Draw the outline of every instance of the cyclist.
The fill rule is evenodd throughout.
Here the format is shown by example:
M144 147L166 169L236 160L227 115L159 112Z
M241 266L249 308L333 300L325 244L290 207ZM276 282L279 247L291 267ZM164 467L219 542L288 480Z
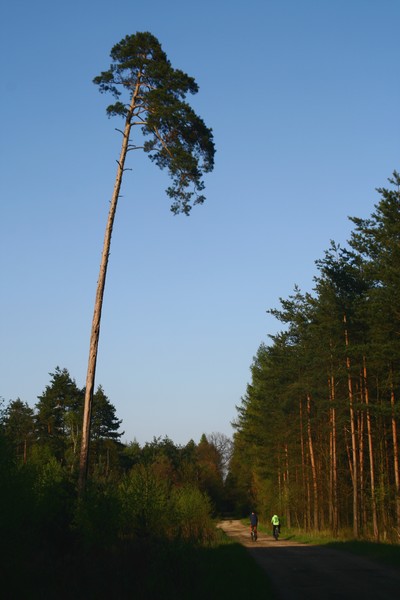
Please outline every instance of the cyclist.
M280 533L280 521L278 515L274 514L271 520L272 526L272 533L274 538L277 539L277 535L276 534Z
M250 515L250 530L252 539L254 536L254 540L257 540L257 534L258 518L257 514L253 510Z

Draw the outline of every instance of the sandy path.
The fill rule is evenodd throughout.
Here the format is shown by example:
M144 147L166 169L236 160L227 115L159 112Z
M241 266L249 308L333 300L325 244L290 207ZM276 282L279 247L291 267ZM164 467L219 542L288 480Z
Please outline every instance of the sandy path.
M276 591L279 599L286 600L329 600L333 599L352 600L400 600L400 569L388 568L367 559L321 546L313 546L297 543L283 538L276 541L270 536L261 533L256 543L251 541L248 527L243 526L240 521L222 521L219 526L228 535L247 547L254 559L264 568Z

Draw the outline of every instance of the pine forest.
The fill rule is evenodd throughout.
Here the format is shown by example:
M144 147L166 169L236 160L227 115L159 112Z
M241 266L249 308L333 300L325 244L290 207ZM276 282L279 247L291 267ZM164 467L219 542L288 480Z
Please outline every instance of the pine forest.
M363 535L375 538L398 540L400 529L400 497L398 432L400 384L400 176L395 171L388 188L377 189L380 198L370 218L350 218L354 226L347 247L343 248L332 241L323 258L316 261L318 273L312 293L303 293L296 285L290 298L280 300L280 307L269 310L282 325L282 330L259 347L251 368L251 382L237 410L238 414L234 424L236 430L231 472L240 490L250 490L255 504L284 513L287 524L309 529L330 529L335 535L341 529L350 529L356 538Z

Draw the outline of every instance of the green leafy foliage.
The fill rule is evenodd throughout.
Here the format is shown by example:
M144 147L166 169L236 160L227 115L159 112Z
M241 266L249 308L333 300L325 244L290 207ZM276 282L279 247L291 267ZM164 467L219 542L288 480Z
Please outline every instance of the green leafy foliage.
M143 448L134 442L128 450L135 463L117 477L92 477L88 484L86 494L78 500L76 493L76 482L68 466L51 454L50 446L35 445L26 464L18 460L11 442L1 433L0 440L0 482L3 491L0 500L0 552L4 574L2 581L4 588L11 586L16 597L102 597L172 598L184 596L201 597L202 593L209 597L212 590L219 586L221 568L213 569L214 560L219 562L226 553L225 545L217 536L211 516L212 507L209 497L191 480L185 481L182 465L188 458L196 456L197 446L193 441L181 449L167 438L154 440ZM239 569L251 569L250 564L242 563ZM202 582L193 589L193 583L199 576Z
M209 498L197 488L191 485L188 485L174 489L171 497L172 509L170 513L173 517L173 522L175 529L175 534L180 539L191 542L193 544L201 544L209 541L213 539L215 534L211 518L212 507Z
M124 531L126 535L157 536L165 532L169 523L169 481L158 476L150 466L141 465L137 465L122 482L120 486L120 494L122 503L124 510Z

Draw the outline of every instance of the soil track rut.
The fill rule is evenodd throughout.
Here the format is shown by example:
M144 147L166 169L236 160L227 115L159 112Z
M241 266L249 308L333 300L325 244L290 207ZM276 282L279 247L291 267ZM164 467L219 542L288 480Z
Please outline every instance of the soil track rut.
M230 537L244 545L257 562L266 572L274 587L278 599L285 600L359 600L400 600L400 569L389 568L367 559L321 546L313 546L297 543L283 537L276 542L270 535L260 534L257 543L251 541L248 527L236 520L220 522L219 527Z

